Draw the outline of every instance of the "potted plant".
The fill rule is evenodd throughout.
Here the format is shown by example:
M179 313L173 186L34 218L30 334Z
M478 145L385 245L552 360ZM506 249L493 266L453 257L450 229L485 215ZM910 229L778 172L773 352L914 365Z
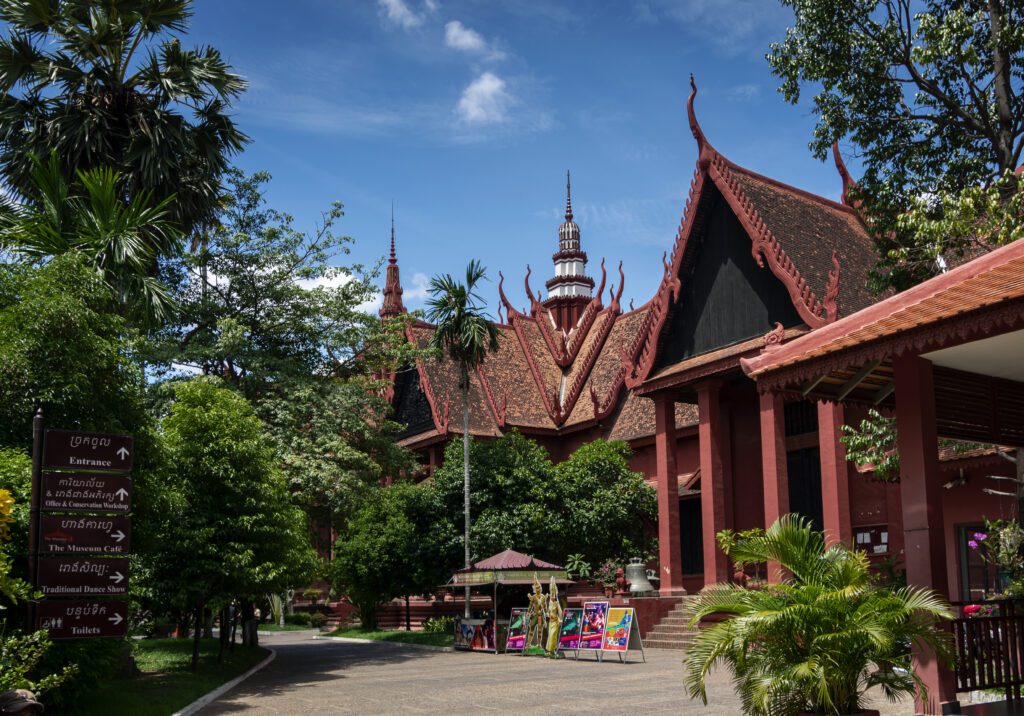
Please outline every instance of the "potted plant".
M933 591L911 587L888 588L873 581L867 556L843 545L826 546L822 535L803 517L788 514L762 533L724 542L729 557L744 564L778 562L792 575L788 580L755 591L730 584L709 585L688 604L687 613L693 628L707 615L725 615L723 619L698 631L685 659L687 689L692 697L706 701L706 676L717 663L730 669L745 712L750 715L779 714L878 715L862 706L866 690L878 685L891 699L926 688L912 668L909 644L927 645L948 661L950 650L948 634L936 627L936 620L954 617L950 605Z
M614 560L607 560L599 567L596 577L601 584L607 598L613 597L616 589L616 573L619 568L619 564Z
M577 553L568 556L565 569L568 577L575 580L587 580L591 575L591 565L586 561L581 553Z

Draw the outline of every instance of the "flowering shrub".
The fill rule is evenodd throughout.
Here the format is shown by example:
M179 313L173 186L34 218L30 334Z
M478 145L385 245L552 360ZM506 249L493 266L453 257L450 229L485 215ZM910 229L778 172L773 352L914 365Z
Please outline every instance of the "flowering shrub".
M595 576L597 580L606 586L615 586L616 582L616 572L621 566L616 560L606 560L599 568Z
M994 616L998 616L998 606L990 604L970 604L963 607L962 611L965 617L972 618Z

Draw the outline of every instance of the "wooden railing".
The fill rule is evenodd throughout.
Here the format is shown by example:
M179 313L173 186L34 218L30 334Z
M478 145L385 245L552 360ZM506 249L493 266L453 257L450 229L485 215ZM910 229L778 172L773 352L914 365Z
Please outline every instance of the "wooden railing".
M987 616L980 615L956 617L952 622L956 656L955 673L958 691L968 691L984 689L1004 689L1008 701L1021 700L1021 687L1024 683L1024 614L1018 614L1014 601L1004 600L987 600L978 602L953 602L954 607L961 611L967 605L976 604L986 609L994 607L997 612Z

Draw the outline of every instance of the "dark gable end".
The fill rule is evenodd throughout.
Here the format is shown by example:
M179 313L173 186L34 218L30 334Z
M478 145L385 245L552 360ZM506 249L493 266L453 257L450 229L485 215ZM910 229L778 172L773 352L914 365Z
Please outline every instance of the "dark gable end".
M404 426L396 435L396 439L401 439L425 432L434 430L434 423L429 403L420 383L420 376L419 371L414 365L398 372L395 377L394 386L394 396L392 402L394 409L394 419Z
M751 254L751 239L719 191L712 185L704 191L699 209L706 217L688 243L687 254L683 259L680 299L671 311L662 334L656 370L682 360L766 334L778 322L787 328L799 326L802 322L784 285L767 267L759 267Z

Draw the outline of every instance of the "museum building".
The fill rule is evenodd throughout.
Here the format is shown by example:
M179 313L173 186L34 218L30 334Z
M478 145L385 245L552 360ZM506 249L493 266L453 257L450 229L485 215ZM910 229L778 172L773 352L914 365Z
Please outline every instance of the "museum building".
M625 440L633 450L632 466L657 488L660 590L664 597L696 592L705 584L732 579L731 567L714 540L719 530L763 527L789 511L807 515L831 540L857 544L880 568L901 569L908 558L904 521L907 510L900 482L885 482L847 462L840 439L842 424L858 425L872 406L892 415L895 380L892 362L871 359L845 372L811 375L777 390L758 383L743 370L789 345L873 306L903 296L874 296L865 286L877 252L851 193L854 183L835 149L841 201L832 201L755 173L725 158L707 139L694 112L695 85L688 100L688 120L700 153L678 232L663 261L663 275L650 300L636 308L620 305L625 278L621 261L610 273L602 259L597 280L572 212L570 186L545 298L533 292L529 266L523 284L529 307L518 311L508 297L504 275L499 274L499 347L470 378L470 434L493 439L514 428L544 446L555 461L566 459L580 445L596 439ZM1017 504L990 476L1014 476L1013 450L996 446L990 431L983 446L943 442L936 450L934 474L942 487L928 494L943 520L937 538L944 547L946 589L952 600L980 598L993 588L994 573L966 543L984 518L1014 518ZM394 374L389 395L403 429L398 439L419 456L425 478L440 464L447 442L462 435L457 366L443 359L419 361L414 369ZM405 314L393 230L381 316ZM417 319L406 328L409 341L425 348L435 327Z

